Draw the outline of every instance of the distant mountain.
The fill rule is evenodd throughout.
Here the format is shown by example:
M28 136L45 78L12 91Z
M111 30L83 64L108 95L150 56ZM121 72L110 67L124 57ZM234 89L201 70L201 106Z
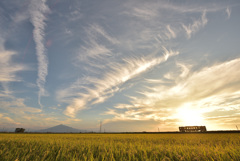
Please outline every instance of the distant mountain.
M59 133L77 133L82 131L78 129L77 129L64 125L61 124L50 128L37 131L38 132L44 132Z

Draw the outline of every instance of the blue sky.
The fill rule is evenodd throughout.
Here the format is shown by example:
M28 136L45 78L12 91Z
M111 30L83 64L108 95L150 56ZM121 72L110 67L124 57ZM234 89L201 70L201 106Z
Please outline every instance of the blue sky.
M240 31L240 4L239 0L217 1L207 1L203 0L191 1L152 0L148 1L136 0L125 0L121 1L113 0L95 0L91 1L83 0L1 0L0 7L0 128L17 127L24 127L30 129L38 129L63 124L82 129L95 129L99 127L99 122L103 121L103 128L107 131L163 131L178 130L178 126L191 125L206 125L208 130L227 129L236 129L240 124Z

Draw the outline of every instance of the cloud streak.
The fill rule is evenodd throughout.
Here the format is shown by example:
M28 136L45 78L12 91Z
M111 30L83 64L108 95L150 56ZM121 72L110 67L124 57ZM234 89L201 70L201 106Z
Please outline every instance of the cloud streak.
M89 42L87 46L85 46L81 47L80 51L78 52L80 52L79 57L78 57L80 61L85 61L91 59L102 59L102 58L107 56L111 56L111 50L106 47L105 46L98 43L94 40L93 40Z
M167 25L166 27L169 33L166 34L169 39L174 38L176 38L176 34L170 26L171 25Z
M182 25L182 26L184 29L186 33L188 38L190 39L192 35L198 31L202 28L207 24L208 20L206 17L206 11L203 11L202 14L201 19L197 20L194 21L193 24L190 24L187 26L183 24Z
M231 15L231 10L228 6L225 11L227 14L227 18L229 19Z
M81 80L82 84L79 84L79 82L75 82L72 87L59 91L58 92L58 99L63 100L70 97L70 105L65 109L65 114L69 116L74 117L77 111L85 109L89 106L96 104L102 103L107 99L112 96L118 91L120 90L120 86L132 79L140 75L154 67L168 60L168 58L179 54L179 52L168 50L163 46L163 56L154 58L148 60L145 58L131 58L123 59L124 63L114 63L109 66L110 70L101 78L88 78L85 80ZM71 99L74 96L78 96L78 98ZM75 90L78 89L79 91Z
M12 82L21 81L21 79L16 76L16 73L20 71L26 70L28 69L27 66L14 63L11 61L12 57L12 56L16 55L16 53L12 51L0 50L0 69L1 67L0 74L0 82Z
M217 116L225 116L228 111L240 111L240 105L239 97L240 89L240 77L239 79L240 71L238 70L240 67L240 59L235 59L233 60L213 65L213 66L204 68L199 71L192 72L183 64L177 64L181 69L179 73L179 79L173 78L176 82L171 84L163 84L159 85L155 84L150 84L151 86L141 91L142 97L137 97L129 96L131 104L117 104L114 109L111 109L103 114L114 115L112 121L135 120L151 120L151 119L164 121L165 120L176 120L175 123L177 123L178 118L176 114L179 108L187 107L194 109L203 114L205 121L209 121L212 115L207 113L216 113ZM229 118L229 119L233 120L237 117ZM111 123L111 119L106 121ZM211 125L211 120L208 124Z
M46 77L48 74L48 58L46 53L46 49L44 45L44 40L45 34L44 32L46 24L45 22L47 19L45 15L50 12L49 8L48 7L45 3L46 3L46 0L40 0L42 1L37 0L33 0L32 2L31 0L30 9L29 7L30 12L31 22L33 25L34 26L33 35L36 46L36 53L38 61L38 72L37 85L39 89L38 96L38 101L40 106L42 107L41 101L41 97L45 95L46 94L44 86L46 81Z
M97 40L97 35L101 35L102 36L109 41L109 42L113 44L117 44L118 42L118 40L117 40L111 36L100 26L96 24L93 24L89 26L89 29L86 29L87 34L88 32L88 37L90 40L95 39L93 40Z
M23 71L29 70L29 67L25 65L21 64L18 64L12 61L12 57L16 55L17 53L13 51L7 50L6 51L3 45L3 39L2 42L0 37L0 75L0 81L2 89L0 92L0 98L10 98L12 93L13 92L9 89L8 84L11 82L19 82L23 80L19 77L17 75L18 72Z

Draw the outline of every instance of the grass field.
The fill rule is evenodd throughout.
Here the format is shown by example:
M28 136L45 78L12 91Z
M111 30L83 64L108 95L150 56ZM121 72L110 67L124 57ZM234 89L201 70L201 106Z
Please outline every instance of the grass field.
M0 136L0 160L3 161L7 160L11 161L18 160L52 160L60 160L64 161L73 160L125 160L174 160L240 160L240 133L234 134L2 134Z

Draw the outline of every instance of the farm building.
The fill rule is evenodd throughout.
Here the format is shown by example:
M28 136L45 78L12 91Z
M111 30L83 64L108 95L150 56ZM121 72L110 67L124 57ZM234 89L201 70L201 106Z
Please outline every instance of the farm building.
M206 126L181 126L183 127L179 127L179 131L182 132L206 132L207 131Z

